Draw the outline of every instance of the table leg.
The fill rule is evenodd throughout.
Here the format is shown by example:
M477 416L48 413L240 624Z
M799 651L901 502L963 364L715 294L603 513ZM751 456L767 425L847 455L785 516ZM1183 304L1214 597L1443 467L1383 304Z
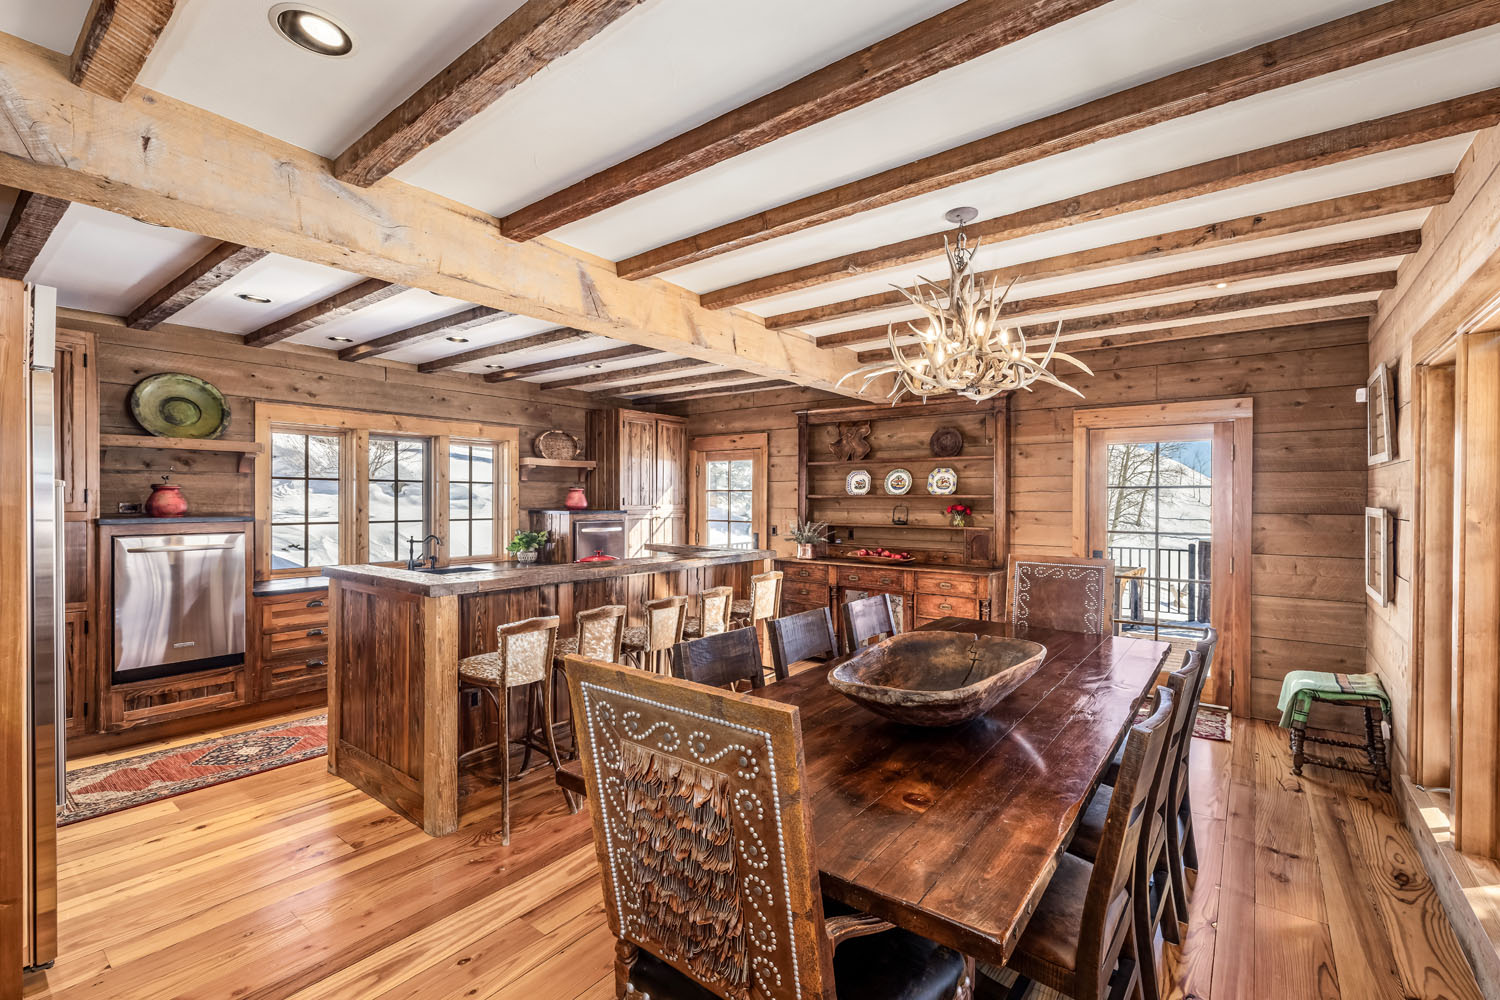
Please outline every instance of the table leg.
M1390 792L1392 785L1384 738L1380 728L1380 723L1383 712L1367 706L1364 711L1370 763L1375 772L1378 789Z

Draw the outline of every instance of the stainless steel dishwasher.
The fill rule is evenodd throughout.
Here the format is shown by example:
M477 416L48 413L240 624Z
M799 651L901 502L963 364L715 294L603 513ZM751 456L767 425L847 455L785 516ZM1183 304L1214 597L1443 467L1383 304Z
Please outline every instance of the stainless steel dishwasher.
M246 646L246 535L244 531L115 537L113 558L114 634L113 683L119 683L173 675L243 663Z

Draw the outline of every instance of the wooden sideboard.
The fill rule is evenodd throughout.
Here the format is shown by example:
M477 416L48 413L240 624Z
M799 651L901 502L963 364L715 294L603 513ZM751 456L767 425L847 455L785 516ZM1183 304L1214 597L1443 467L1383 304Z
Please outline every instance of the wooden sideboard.
M990 620L1004 617L1005 571L987 567L936 566L920 564L874 564L851 559L821 558L817 559L777 559L776 568L784 572L781 615L787 615L824 607L832 610L837 629L843 630L838 610L844 603L877 594L891 594L905 630L948 616Z

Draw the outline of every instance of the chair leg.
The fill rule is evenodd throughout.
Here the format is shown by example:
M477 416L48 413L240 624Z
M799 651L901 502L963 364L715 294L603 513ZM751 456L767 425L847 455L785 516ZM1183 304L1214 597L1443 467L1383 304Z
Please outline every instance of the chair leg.
M1180 815L1173 815L1167 822L1166 856L1168 883L1167 891L1171 892L1174 909L1180 922L1186 922L1188 912L1182 827Z
M1116 970L1109 981L1109 1000L1145 1000L1139 958L1140 949L1133 923L1127 927L1125 940L1116 961Z
M1160 884L1160 924L1164 939L1175 946L1183 943L1180 925L1185 919L1185 909L1181 910L1177 907L1170 867L1170 862L1164 849L1159 858L1159 867L1153 878Z
M1198 871L1198 861L1196 851L1195 830L1190 798L1190 789L1185 789L1182 806L1179 811L1182 832L1181 839L1181 854L1185 868L1194 872Z
M1290 747L1293 758L1293 764L1292 773L1297 776L1302 776L1305 757L1304 747L1305 731L1305 723L1294 722L1290 731Z
M508 691L499 692L498 696L492 691L492 697L496 704L497 713L499 762L502 805L502 845L508 845L510 841L510 795L509 708Z
M1384 738L1380 730L1380 711L1366 707L1364 712L1368 751L1367 755L1372 769L1375 773L1377 786L1381 791L1391 791L1391 776L1387 758Z
M1151 914L1150 891L1150 880L1143 865L1138 860L1131 895L1131 935L1135 942L1135 961L1139 979L1142 1000L1160 1000L1156 982L1154 956L1154 928Z
M554 723L555 698L554 687L554 679L550 674L541 682L543 689L543 718L546 741L555 775L560 769L561 758L555 742ZM573 793L566 789L562 789L570 814L576 814L581 806Z

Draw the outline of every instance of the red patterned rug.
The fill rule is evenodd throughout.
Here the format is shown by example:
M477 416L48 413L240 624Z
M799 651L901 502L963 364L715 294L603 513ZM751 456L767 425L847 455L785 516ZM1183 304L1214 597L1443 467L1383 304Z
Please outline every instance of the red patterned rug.
M1199 738L1226 742L1230 742L1231 724L1231 717L1228 709L1217 706L1200 704L1199 710L1194 723L1194 736Z
M59 825L65 825L265 771L326 755L327 749L326 714L69 771L67 778L67 804L59 809Z

